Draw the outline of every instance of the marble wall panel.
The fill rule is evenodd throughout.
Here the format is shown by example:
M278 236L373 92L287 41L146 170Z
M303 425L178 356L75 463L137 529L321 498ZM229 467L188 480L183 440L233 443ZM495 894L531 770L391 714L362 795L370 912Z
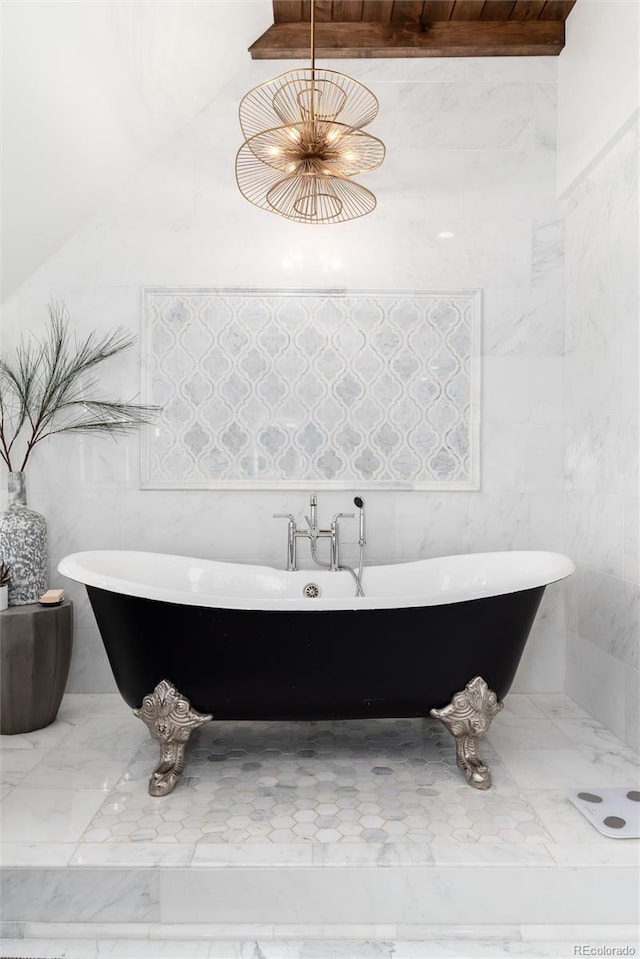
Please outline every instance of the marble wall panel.
M564 553L568 552L566 533L566 517L565 496L563 492L552 492L540 493L536 492L529 495L531 532L529 546L533 549L553 549ZM573 580L569 579L565 585L565 591L570 590Z
M564 691L566 648L565 650L567 581L547 586L513 685L514 692L526 689L536 692L560 692ZM560 544L556 549L563 550ZM549 545L550 539L544 545Z
M626 738L627 731L626 680L627 671L635 674L623 662L589 641L576 634L569 634L567 640L566 683L565 690L568 695L587 709L589 713L620 738Z
M535 137L536 146L546 150L555 151L557 143L557 87L556 83L536 83L535 100L535 116L536 120Z
M557 58L551 57L524 57L518 58L490 57L488 58L469 58L464 60L466 71L465 78L472 81L517 82L532 82L555 83L557 79L558 65Z
M564 219L558 219L549 221L537 219L534 223L533 244L533 286L564 288L564 276L565 272L564 255Z
M413 149L456 149L475 150L490 149L513 150L533 148L535 140L535 84L507 82L497 83L475 81L470 82L418 84L406 83L400 86L400 144Z
M638 431L638 408L627 408L618 410L607 415L579 417L572 420L567 427L566 474L567 489L576 494L625 494L632 498L638 488L638 463L635 454L635 444L630 440Z
M638 697L632 681L637 681L640 599L638 591L638 381L638 309L638 124L619 137L566 198L566 261L567 273L566 354L566 435L567 543L579 567L574 583L575 617L569 632L567 655L567 692L636 749L638 745Z
M562 356L564 352L564 298L561 291L555 289L510 287L500 285L486 287L483 291L483 347L485 355L516 356Z
M117 691L108 659L96 623L92 627L87 629L79 628L74 629L74 645L71 665L67 688L71 692L75 691L105 693L112 693Z
M637 496L629 496L624 498L624 579L636 583L640 582L639 551L639 539L640 519L639 500Z
M640 632L638 618L638 609L640 605L640 587L618 576L604 574L598 571L579 567L576 576L578 607L578 634L593 643L615 658L637 670L640 666Z
M484 360L483 403L484 419L490 423L514 423L557 424L563 422L563 362L561 357L487 356Z
M568 542L570 552L577 564L616 576L622 576L624 556L623 552L625 535L623 497L613 494L573 494L567 498L567 522L569 533Z
M537 219L545 218L551 221L561 217L563 213L560 201L546 188L555 165L555 152L551 150L529 150L507 151L496 149L463 151L448 151L443 155L457 157L457 164L450 170L453 177L458 171L463 178L462 185L465 216L484 220L511 219L526 216ZM423 157L434 152L437 157L441 154L436 151L414 151L409 151L408 156L418 155Z
M625 673L625 697L624 736L625 740L636 752L640 751L640 671L633 669L628 669Z
M565 447L565 429L559 424L531 424L523 433L522 439L524 448L521 488L533 492L542 493L550 491L561 491L564 487L562 476Z

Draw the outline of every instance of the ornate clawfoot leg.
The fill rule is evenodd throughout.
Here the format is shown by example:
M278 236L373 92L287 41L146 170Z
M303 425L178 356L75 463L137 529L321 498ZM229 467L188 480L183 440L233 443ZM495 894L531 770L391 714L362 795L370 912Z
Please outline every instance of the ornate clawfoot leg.
M465 687L464 691L456 693L449 705L440 709L431 709L430 714L442 722L455 739L457 764L471 786L480 789L488 789L491 785L491 776L490 771L478 754L478 738L487 731L495 715L503 709L503 703L498 702L496 694L490 690L487 684L480 676L476 676Z
M212 715L199 713L192 709L189 700L182 696L168 680L162 680L151 694L144 697L141 708L133 710L135 716L143 720L147 726L151 735L160 745L160 760L149 781L149 794L158 797L166 795L173 791L184 769L185 763L184 757L186 745L192 733L196 728L212 719Z

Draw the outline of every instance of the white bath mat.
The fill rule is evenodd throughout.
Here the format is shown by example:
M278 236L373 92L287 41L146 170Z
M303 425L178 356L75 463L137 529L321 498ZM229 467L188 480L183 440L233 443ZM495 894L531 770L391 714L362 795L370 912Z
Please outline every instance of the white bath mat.
M618 788L571 790L568 794L570 800L577 808L601 834L613 838L640 838L640 790L627 787L616 787Z

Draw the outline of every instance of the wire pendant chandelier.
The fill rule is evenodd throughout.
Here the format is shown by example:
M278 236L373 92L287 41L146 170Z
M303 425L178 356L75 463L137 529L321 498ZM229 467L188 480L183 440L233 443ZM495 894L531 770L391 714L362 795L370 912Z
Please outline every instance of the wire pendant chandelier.
M236 180L241 193L257 207L300 223L329 224L347 221L370 213L377 206L374 194L350 177L379 168L384 159L386 150L382 141L363 130L378 114L378 100L368 88L348 76L335 71L317 68L315 64L315 0L311 0L310 67L289 71L250 90L241 101L239 108L240 125L245 139L236 156Z

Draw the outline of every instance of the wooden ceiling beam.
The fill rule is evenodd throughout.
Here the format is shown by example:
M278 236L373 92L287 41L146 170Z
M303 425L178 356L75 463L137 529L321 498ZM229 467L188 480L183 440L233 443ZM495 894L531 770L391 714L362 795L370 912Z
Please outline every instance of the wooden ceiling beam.
M479 21L485 4L484 0L455 0L454 8L451 14L451 19L455 21Z
M316 27L316 58L395 58L558 55L564 46L564 22L556 20L531 20L524 22L508 20L504 21L450 21L427 24L399 24L368 22L354 23L318 23ZM278 23L269 28L249 49L252 59L309 59L309 26L305 23Z
M511 14L511 19L522 20L526 20L537 19L539 15L542 11L545 5L546 0L517 0Z
M315 11L315 17L316 23L323 22L332 22L332 0L314 0ZM309 16L306 18L310 20L310 3L309 6Z
M300 21L302 14L302 0L273 0L274 23L287 22L296 22Z
M488 20L492 21L496 20L501 21L510 19L511 14L514 4L514 0L490 0L490 2L485 3L481 14L481 20Z
M362 0L333 0L332 9L332 20L347 22L359 22L362 18L362 10L363 4Z
M392 11L391 22L398 23L415 21L413 22L418 22L421 18L423 6L423 0L395 0Z
M546 0L544 7L539 15L539 20L557 20L564 21L575 4L575 0Z
M393 0L363 0L362 20L364 21L389 23L391 17L393 8Z
M452 12L455 4L455 0L425 0L422 13L421 19L423 23L428 23L436 21L448 21L451 17Z

